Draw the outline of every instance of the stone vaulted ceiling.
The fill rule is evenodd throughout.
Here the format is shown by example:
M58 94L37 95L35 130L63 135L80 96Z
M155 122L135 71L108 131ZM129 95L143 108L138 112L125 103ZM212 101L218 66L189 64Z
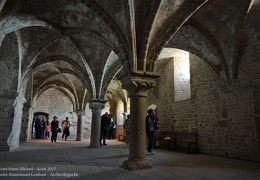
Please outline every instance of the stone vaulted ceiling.
M10 59L15 60L19 64L18 89L29 87L33 89L33 96L37 97L48 88L57 87L75 103L75 109L83 109L88 99L103 99L111 80L132 72L156 72L156 60L164 47L179 48L195 54L206 62L220 77L227 84L231 83L232 79L236 78L240 59L243 53L243 49L253 36L259 32L260 26L259 20L260 14L260 0L126 0L4 0L0 0L0 51L1 61L7 64Z

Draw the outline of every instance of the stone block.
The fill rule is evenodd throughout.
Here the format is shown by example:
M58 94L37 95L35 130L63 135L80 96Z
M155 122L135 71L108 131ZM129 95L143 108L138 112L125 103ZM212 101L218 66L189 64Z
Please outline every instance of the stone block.
M2 97L0 93L0 106L4 105L6 101L6 99L3 95Z
M0 125L3 126L12 126L13 122L13 120L11 119L3 119L0 121Z
M226 120L220 120L222 121L218 121L218 127L228 127L228 121Z
M4 112L13 112L14 110L14 108L12 107L4 107Z
M6 152L10 150L8 149L10 149L8 145L2 145L1 143L0 148L0 152Z
M8 113L8 117L9 119L13 119L14 117L14 111Z
M259 90L255 90L253 91L253 98L255 101L260 101L260 91ZM260 85L259 85L260 86ZM259 88L260 88L260 87Z
M7 141L6 139L0 139L0 141L1 145L6 146L8 146ZM1 136L1 138L2 138L2 137Z
M254 102L254 110L255 114L260 115L260 101L256 101L258 102Z
M7 140L9 136L11 131L7 132L3 131L5 132L0 132L0 137L5 139L6 140Z
M8 135L9 135L12 129L12 126L4 126L4 133L8 133Z
M6 102L6 106L12 107L15 101L15 99L8 99Z
M260 140L260 117L255 117L255 121L256 133L257 131L256 135L257 133L257 139ZM259 145L260 145L260 144L259 143Z
M5 119L8 118L9 113L8 112L4 112L0 111L0 115L1 119ZM3 110L3 109L2 108L2 110Z

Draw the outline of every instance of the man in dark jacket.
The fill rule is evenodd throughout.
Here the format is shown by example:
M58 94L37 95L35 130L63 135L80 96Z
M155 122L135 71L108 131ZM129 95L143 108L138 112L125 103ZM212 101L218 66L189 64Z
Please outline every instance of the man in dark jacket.
M100 145L105 145L106 147L107 143L106 145L106 140L108 132L110 125L110 118L108 116L108 112L107 112L101 116L101 128L100 141Z
M58 121L56 116L54 116L53 121L51 123L51 133L52 131L51 140L52 144L54 140L55 143L56 142L57 136L59 125L59 121Z
M41 122L39 118L36 118L35 125L35 131L36 139L41 139Z
M147 155L153 155L152 151L152 147L153 147L155 131L156 131L158 126L157 127L157 122L154 110L153 109L149 109L147 113L149 114L146 117L146 133L148 140L147 151Z

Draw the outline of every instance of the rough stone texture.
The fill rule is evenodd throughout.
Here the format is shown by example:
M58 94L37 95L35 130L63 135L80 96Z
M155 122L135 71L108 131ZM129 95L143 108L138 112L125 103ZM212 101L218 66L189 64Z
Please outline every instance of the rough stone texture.
M59 91L54 89L46 91L39 98L36 104L35 112L43 112L48 113L50 118L49 121L50 122L52 121L54 116L57 116L61 126L62 119L63 120L67 117L68 117L70 122L71 122L70 133L69 139L76 139L77 121L77 116L75 112L73 112L72 103L68 98L68 97L63 94ZM88 133L91 129L90 123L91 117L91 113L89 109L87 109L85 115L82 116L83 123L84 121L83 132L85 138L89 138L89 133Z
M91 112L88 107L90 100L109 100L103 112L110 110L118 121L118 128L122 125L122 113L130 113L128 94L122 88L121 84L127 86L128 80L132 78L134 72L150 75L156 72L161 72L161 78L157 80L158 87L150 92L148 104L158 104L158 111L161 121L162 129L168 130L195 131L199 132L199 147L201 152L250 160L259 160L260 135L259 120L259 107L260 51L259 38L260 34L259 11L260 7L258 1L216 0L208 1L204 0L184 1L160 1L156 0L142 1L138 0L128 1L116 0L112 1L100 0L73 1L61 0L10 0L1 2L0 25L0 113L1 117L0 126L0 150L9 150L18 146L20 140L28 140L34 113L41 110L50 114L50 118L57 114L62 119L68 115L72 121L72 138L76 127L77 112L86 110L86 114L82 116L85 127L89 129L83 133L88 134L91 127ZM175 102L174 98L175 90L173 72L173 64L167 59L157 60L164 47L182 49L190 53L191 89L191 99ZM148 83L143 88L152 85ZM160 65L160 61L166 64Z
M70 135L68 139L76 139L77 123L77 117L76 112L73 112L72 106L73 106L71 101L69 100L67 96L66 96L58 90L53 89L51 90L45 91L39 98L35 106L36 106L34 111L37 112L41 112L48 113L49 115L49 122L51 122L53 117L57 116L60 123L62 123L60 122L68 116L71 123L70 134ZM90 138L91 125L92 115L91 109L89 109L89 105L87 104L85 112L82 116L83 124L83 137L86 138ZM117 125L118 126L115 133L116 137L118 137L118 134L123 134L123 117L122 113L124 112L122 101L118 102L117 114L113 118ZM110 106L107 102L106 105L104 109L102 114L106 112L109 112L110 108ZM26 130L22 136L26 136ZM28 125L23 128L26 128Z
M181 59L177 57L175 58L174 59L174 88L175 98L174 96L175 101L179 101L183 100L190 99L191 95L190 88L190 67L189 58L187 58Z
M201 60L195 56L191 56L190 62L191 74L191 99L174 103L174 92L168 90L174 85L173 76L173 67L171 58L163 67L162 74L158 82L158 96L154 96L150 94L148 102L153 103L157 105L157 110L160 121L160 130L165 131L194 131L198 132L198 139L199 151L202 153L224 156L241 159L249 159L253 161L259 161L259 150L257 144L256 134L257 134L255 127L257 127L255 117L255 105L253 95L253 90L249 85L247 88L238 86L233 86L229 88L222 87L219 79L208 66ZM172 81L167 83L164 81Z
M147 160L145 159L139 159L141 160L130 161L132 160L127 160L122 163L122 167L128 170L134 170L149 169L153 168L152 164Z
M22 96L18 95L15 100L11 97L11 93L9 94L5 94L8 95L4 98L3 96L0 98L3 103L3 107L1 115L4 115L1 117L0 126L0 137L1 147L1 151L9 151L14 149L18 147L19 145L19 139L21 127L21 122L20 118L23 112L22 110L24 101L25 100Z
M18 147L19 145L20 140L19 140L21 129L21 125L22 123L20 117L22 116L23 110L22 112L23 104L25 100L23 97L19 96L18 95L14 104L14 115L13 119L12 130L7 140L7 142L10 147L10 151Z

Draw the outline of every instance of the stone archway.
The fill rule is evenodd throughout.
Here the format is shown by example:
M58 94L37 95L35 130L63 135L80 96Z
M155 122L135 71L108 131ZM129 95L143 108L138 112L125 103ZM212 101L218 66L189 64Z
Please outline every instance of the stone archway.
M35 128L34 125L35 127L35 122L36 118L38 118L42 117L45 123L45 126L49 121L49 114L44 112L38 112L34 113L32 126L31 129L31 138L35 138Z

